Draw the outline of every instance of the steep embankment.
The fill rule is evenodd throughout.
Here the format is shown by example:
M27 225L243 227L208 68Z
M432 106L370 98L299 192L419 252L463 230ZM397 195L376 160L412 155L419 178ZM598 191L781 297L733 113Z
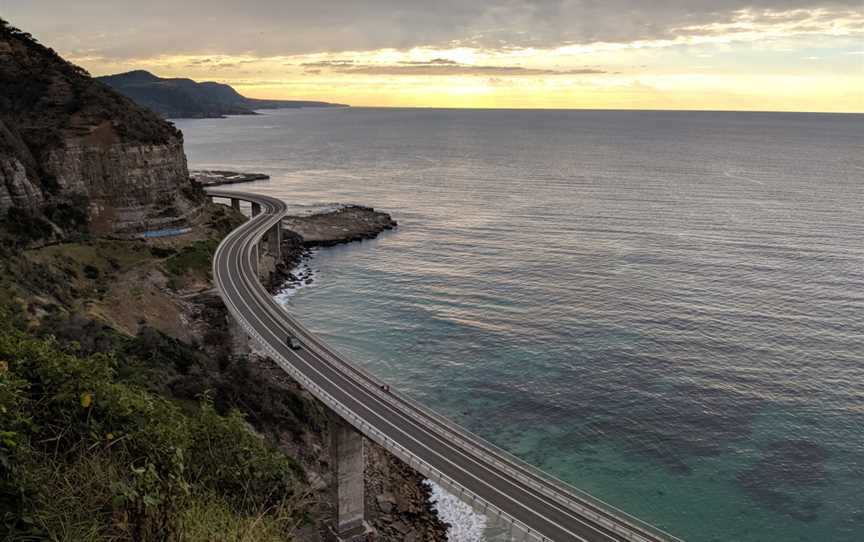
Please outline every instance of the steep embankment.
M194 232L179 238L152 240L91 239L16 250L0 244L0 540L135 540L140 541L289 540L304 529L314 531L320 521L305 473L298 463L269 440L251 430L245 413L236 412L248 390L250 357L232 356L224 306L209 288L210 253L224 234L242 221L242 217L223 207L207 206ZM315 405L295 398L289 409L263 408L282 428L313 432Z
M189 180L180 133L172 126L98 82L25 34L0 21L0 540L134 540L138 541L283 540L321 540L333 511L329 508L330 458L327 409L279 372L270 360L236 348L249 343L246 335L233 335L225 307L211 287L211 258L220 240L244 219L238 212L210 204ZM396 499L370 511L373 523L383 534L394 528L415 540L443 541L445 529L430 508L420 478L392 456L371 453L369 479ZM188 224L182 235L154 239L125 234Z
M49 221L30 229L38 233L59 236L76 230L99 234L125 234L181 225L195 214L202 201L189 180L181 133L170 124L89 76L84 70L65 61L52 50L39 44L29 35L0 20L0 212L12 211L13 217Z
M187 78L161 78L147 71L137 70L130 72L99 77L98 79L142 105L167 118L218 118L227 115L252 115L256 109L310 108L319 107L348 107L344 105L317 101L291 100L270 100L247 98L227 84L212 82L197 82Z

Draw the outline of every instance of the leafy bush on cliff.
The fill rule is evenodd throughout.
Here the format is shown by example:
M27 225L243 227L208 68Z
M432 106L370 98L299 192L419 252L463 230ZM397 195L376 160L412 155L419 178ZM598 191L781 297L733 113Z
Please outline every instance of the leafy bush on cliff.
M220 416L205 396L196 407L186 407L116 378L118 359L112 354L79 355L50 337L38 339L10 324L16 320L7 307L0 309L0 539L9 540L181 540L209 540L204 525L209 523L231 526L238 531L223 533L225 540L244 534L267 540L283 539L305 518L299 466L251 432L239 411Z
M50 223L44 218L42 214L29 209L17 207L12 207L7 210L4 216L0 217L0 227L4 232L8 234L8 243L19 246L24 246L30 243L49 238L53 233L53 229Z

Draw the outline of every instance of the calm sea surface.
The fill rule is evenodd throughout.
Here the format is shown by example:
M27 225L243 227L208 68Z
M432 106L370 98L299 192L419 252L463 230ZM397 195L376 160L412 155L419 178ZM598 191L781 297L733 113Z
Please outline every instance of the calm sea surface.
M343 109L285 111L221 120L180 121L191 167L265 171L273 180L246 186L301 206L321 202L356 202L391 212L401 227L373 241L320 251L310 263L318 280L289 299L289 309L356 361L400 389L533 464L689 541L864 541L864 116L752 113Z

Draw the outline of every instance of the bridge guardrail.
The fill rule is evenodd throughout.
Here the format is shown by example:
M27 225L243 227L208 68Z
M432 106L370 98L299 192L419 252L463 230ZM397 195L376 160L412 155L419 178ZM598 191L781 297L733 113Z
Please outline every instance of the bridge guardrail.
M484 456L503 470L553 499L580 510L584 515L597 515L583 508L586 503L618 517L618 519L627 518L634 528L645 530L654 535L670 541L681 541L672 535L625 512L565 482L560 480L464 428L431 409L404 395L396 392L384 393L376 382L376 378L358 367L352 367L337 356L327 355L331 360L347 365L348 370L363 374L369 381L357 382L387 401L406 414L410 414L406 407L391 400L394 395L402 402L412 406L416 410L421 412L427 417L446 427L452 433L446 436L463 447ZM559 492L538 482L524 473L527 472L558 488ZM289 315L292 322L302 329L307 329ZM513 468L507 461L521 467L521 471ZM633 536L632 540L648 540ZM429 426L421 418L419 422ZM321 355L321 351L316 348L315 352ZM578 497L581 501L567 494Z
M309 336L315 353L332 361L335 368L404 413L412 415L411 408L429 419L410 417L428 428L430 420L442 427L430 427L437 432L446 429L445 436L511 475L551 498L566 505L632 542L649 542L648 538L638 535L620 525L622 521L635 531L642 530L666 540L679 541L675 537L616 508L556 478L467 430L431 409L402 394L385 394L380 388L380 380L361 368L349 363L278 305L260 284L256 275L251 284L255 294L267 309L276 320L283 319ZM470 496L472 501L482 503L485 511L490 511L525 533L526 539L550 540L534 532L525 525L424 462L420 458L361 419L297 370L261 337L226 299L233 316L248 334L288 373L346 419L360 431L420 472L443 485L459 496ZM245 244L242 251L248 256L265 231L281 221L281 216L270 218L261 214L262 226L256 228L254 240ZM211 191L214 197L236 198L250 201L270 198L240 193ZM251 221L233 231L230 236L251 225ZM542 480L553 487L549 487L531 478L531 476ZM586 508L586 504L599 509L602 513ZM214 278L218 275L214 256ZM613 515L618 521L609 521ZM359 381L354 375L363 377Z

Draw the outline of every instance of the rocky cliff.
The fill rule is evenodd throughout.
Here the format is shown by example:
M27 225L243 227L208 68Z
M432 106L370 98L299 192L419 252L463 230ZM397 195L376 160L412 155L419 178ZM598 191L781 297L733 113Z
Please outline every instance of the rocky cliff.
M9 215L10 209L27 211L50 223L51 235L63 235L72 226L97 234L126 234L181 225L198 210L203 200L189 180L181 133L171 124L92 78L82 69L65 61L52 50L39 44L29 35L0 20L0 216ZM64 223L61 218L70 214L50 212L60 208L76 207L84 219L78 224Z

